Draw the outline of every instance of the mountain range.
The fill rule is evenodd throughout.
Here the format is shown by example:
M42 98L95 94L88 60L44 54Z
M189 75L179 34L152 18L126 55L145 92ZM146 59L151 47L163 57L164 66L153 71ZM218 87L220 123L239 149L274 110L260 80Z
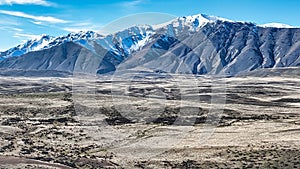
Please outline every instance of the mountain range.
M274 24L258 25L248 22L237 22L217 17L201 14L191 16L179 17L169 22L158 25L144 25L134 26L112 34L106 35L102 35L96 32L90 31L71 33L65 36L55 37L44 35L0 53L0 69L7 70L46 71L78 72L103 74L126 70L175 73L183 73L205 75L224 75L233 76L242 73L269 68L300 67L300 28L295 28L282 24Z

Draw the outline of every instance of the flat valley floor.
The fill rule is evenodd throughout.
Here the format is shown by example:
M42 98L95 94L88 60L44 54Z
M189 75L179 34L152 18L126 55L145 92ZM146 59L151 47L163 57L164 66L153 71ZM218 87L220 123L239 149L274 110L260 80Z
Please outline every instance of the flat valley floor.
M300 76L282 77L277 76L263 77L214 78L174 76L170 77L155 77L113 78L105 77L100 79L80 77L66 78L49 78L0 77L0 168L140 168L300 168Z

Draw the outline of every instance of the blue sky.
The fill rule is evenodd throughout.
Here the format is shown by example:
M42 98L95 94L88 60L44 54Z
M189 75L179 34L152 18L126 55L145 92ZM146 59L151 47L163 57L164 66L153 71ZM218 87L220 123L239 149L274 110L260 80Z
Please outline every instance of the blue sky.
M177 16L183 16L197 14L201 13L218 16L238 21L248 21L260 24L274 22L278 22L300 27L300 9L300 0L83 0L0 0L0 51L3 51L37 35L43 34L47 34L55 36L64 35L70 32L82 30L97 30L109 23L121 17L133 14L147 12L157 12L166 13Z

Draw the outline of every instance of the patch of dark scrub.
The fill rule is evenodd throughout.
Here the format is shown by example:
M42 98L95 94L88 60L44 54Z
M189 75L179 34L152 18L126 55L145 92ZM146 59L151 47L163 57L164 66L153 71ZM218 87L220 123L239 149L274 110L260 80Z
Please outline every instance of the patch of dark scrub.
M62 100L64 101L73 102L72 98L72 94L70 93L65 93L63 96Z
M234 86L234 88L227 89L228 91L228 93L235 93L240 94L255 95L272 96L281 96L285 95L285 92L282 91L288 91L288 89L282 88L277 87L278 90L275 89L267 86L262 86L258 84L255 84L255 83L251 85L251 83L250 83L246 85Z
M157 118L151 121L150 123L156 124L169 125L173 125L176 120L180 111L180 108L165 107L164 112Z
M69 89L58 86L49 84L46 86L30 86L32 87L18 89L19 86L10 86L11 88L14 87L14 90L6 90L0 93L3 94L8 94L10 95L15 94L36 93L48 93L65 92Z
M128 92L130 93L127 95L134 97L145 97L145 98L149 96L149 95L153 98L161 98L161 96L163 96L162 99L173 100L179 100L181 99L180 90L175 88L168 89L164 88L152 87L141 88L135 87L129 87Z
M72 103L71 105L59 108L50 108L46 111L48 111L50 115L68 115L72 117L76 115L76 111L74 106Z
M294 168L298 168L300 167L299 158L299 151L300 150L287 147L280 147L276 145L266 145L259 148L260 149L255 149L251 148L250 150L232 149L228 149L222 153L218 154L218 156L225 156L231 161L230 166L239 166L239 168ZM252 147L251 145L248 146Z
M240 104L249 105L260 106L264 106L271 107L269 106L280 107L286 107L286 105L282 103L274 102L261 101L261 100L251 98L243 97L237 94L227 94L226 99L226 103L229 104Z
M119 166L118 164L105 160L90 159L86 158L80 158L75 161L76 167L77 168L90 168L94 169L99 168L115 168Z
M34 108L28 107L6 106L2 106L0 110L0 114L1 113L8 115L21 117L28 118L32 118L39 114L46 115L50 115L51 117L64 116L70 116L72 117L76 115L75 109L73 105L69 105L64 107L44 108Z
M177 117L176 116L172 116L170 117L160 117L153 121L154 124L171 125L176 121Z
M11 118L5 119L1 124L5 126L8 126L19 123L20 122L26 120L19 117L13 117Z
M0 148L0 153L3 152L10 151L14 149L15 149L15 147L12 141L10 141L9 144L4 146Z
M200 116L197 117L195 123L196 124L204 124L204 123L216 125L219 127L229 126L236 122L241 121L250 121L267 120L271 120L288 119L289 117L290 116L283 115L279 115L259 114L243 114L234 110L226 109L222 112L222 114L217 115L216 113L215 118L212 114L209 119L207 114Z
M290 118L287 116L276 115L260 114L243 114L234 110L226 109L219 113L215 114L208 109L203 109L199 107L190 107L176 108L166 107L164 111L158 118L148 119L144 121L139 121L140 122L144 122L147 124L175 125L188 126L193 125L204 124L208 124L215 125L220 127L225 126L229 126L235 122L242 121L246 121L269 120L274 120ZM137 121L133 121L124 117L118 112L114 109L104 109L103 107L102 112L109 117L104 120L110 125L118 125L136 123Z
M222 119L227 120L236 120L240 121L253 120L277 120L283 118L285 117L283 117L274 115L260 114L248 114L250 115L245 114L244 115L234 116L228 116L222 117Z
M133 122L125 117L122 116L114 107L108 108L101 107L99 111L100 111L102 115L103 114L107 116L108 117L104 120L108 123L106 124L113 125L120 125L133 123Z
M128 119L121 116L117 117L113 117L107 118L104 120L110 125L120 125L133 123L132 121Z
M165 160L161 161L140 161L136 162L135 167L138 168L147 168L151 166L156 166L157 168L161 168L180 169L199 169L220 167L221 168L226 168L227 165L224 163L220 162L216 162L208 161L202 162L193 160L175 161L170 161Z
M96 93L99 94L111 95L112 93L112 91L110 90L97 90Z
M283 98L279 99L272 102L280 103L284 102L285 103L300 103L300 99L296 98Z
M68 123L76 123L78 122L74 119L70 117L59 117L55 118L39 119L33 119L16 117L12 117L12 118L5 119L1 124L7 126L12 126L22 122L30 121L31 122L35 122L32 125L50 124L59 123L67 124Z
M32 120L30 121L35 121L41 123L38 125L43 124L48 124L61 123L65 124L70 123L77 123L77 122L74 118L68 117L60 117L62 118L42 119Z

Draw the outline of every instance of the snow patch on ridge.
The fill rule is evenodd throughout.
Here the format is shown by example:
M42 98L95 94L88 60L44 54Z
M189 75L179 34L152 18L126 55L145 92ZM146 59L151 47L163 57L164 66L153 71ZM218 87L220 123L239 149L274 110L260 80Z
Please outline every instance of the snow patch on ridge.
M290 25L279 23L268 23L266 24L258 25L258 26L266 28L270 27L273 28L297 28Z

